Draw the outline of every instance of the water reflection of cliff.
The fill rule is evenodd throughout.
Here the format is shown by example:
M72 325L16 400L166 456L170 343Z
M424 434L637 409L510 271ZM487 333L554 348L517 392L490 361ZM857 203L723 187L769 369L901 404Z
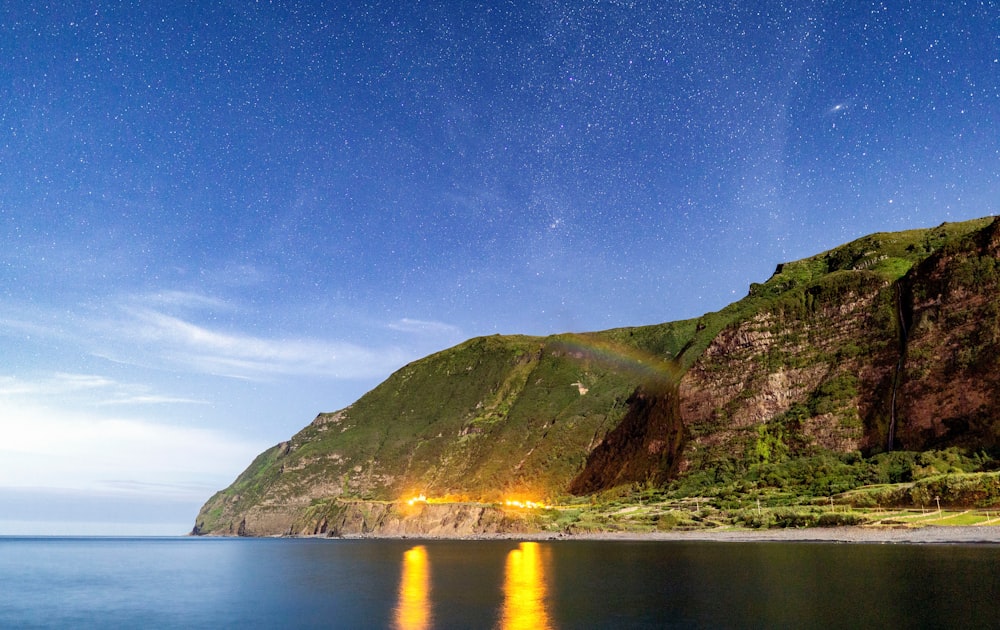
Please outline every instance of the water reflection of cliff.
M505 599L501 615L500 627L504 630L531 629L535 630L552 628L545 605L547 590L543 551L537 542L522 542L518 549L509 552L506 563L504 590Z
M395 620L395 627L401 630L423 630L431 627L430 578L429 562L426 548L422 546L415 546L404 553L402 574Z

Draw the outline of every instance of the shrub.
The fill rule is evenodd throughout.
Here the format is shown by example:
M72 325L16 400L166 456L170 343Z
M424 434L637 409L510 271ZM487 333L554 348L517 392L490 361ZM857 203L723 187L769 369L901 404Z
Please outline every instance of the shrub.
M655 519L656 530L669 530L675 528L682 521L677 515L672 512L669 512L658 515Z
M754 509L743 509L732 512L731 517L734 524L741 525L745 527L756 529L767 529L775 525L775 519L770 510L765 511Z
M815 526L817 522L817 515L809 511L786 509L774 511L775 526L783 528L798 528Z
M821 527L852 526L861 525L869 521L864 515L853 512L827 512L819 515L816 524Z

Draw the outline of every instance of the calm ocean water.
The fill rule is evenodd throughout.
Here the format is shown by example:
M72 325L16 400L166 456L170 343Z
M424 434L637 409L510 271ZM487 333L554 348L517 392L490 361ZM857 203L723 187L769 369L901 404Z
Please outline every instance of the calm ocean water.
M180 538L174 539L26 538L0 538L0 628L607 628L735 628L808 627L955 628L1000 627L1000 546L560 541L533 543L506 541L386 541Z

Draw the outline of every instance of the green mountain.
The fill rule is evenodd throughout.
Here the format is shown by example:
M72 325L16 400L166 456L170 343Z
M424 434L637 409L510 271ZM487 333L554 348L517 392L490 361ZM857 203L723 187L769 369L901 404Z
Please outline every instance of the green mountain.
M509 499L566 504L641 488L675 496L725 496L724 488L770 488L826 495L864 485L909 452L910 471L917 465L914 453L952 449L952 459L986 461L1000 441L996 410L1000 401L1000 224L989 218L911 231L874 234L804 260L781 264L766 282L752 285L746 298L694 320L551 337L497 336L473 339L405 366L345 410L322 414L290 440L263 452L231 486L210 498L197 517L194 533L256 535L292 533L468 533L538 528L538 522L496 506ZM430 496L426 509L407 512L405 498Z

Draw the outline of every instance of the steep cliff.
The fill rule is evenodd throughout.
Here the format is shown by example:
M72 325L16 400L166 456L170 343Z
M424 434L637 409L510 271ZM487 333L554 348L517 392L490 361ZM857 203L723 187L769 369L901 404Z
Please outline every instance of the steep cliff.
M981 243L997 230L989 218L926 230L873 235L803 261L781 265L769 282L752 288L750 297L733 306L746 313L723 327L680 380L681 416L691 435L681 467L684 472L727 457L748 462L827 451L872 453L902 447L918 450L945 443L916 435L932 416L940 422L945 404L937 398L971 400L986 384L971 385L976 376L967 373L967 382L928 377L932 372L921 360L942 371L941 353L921 348L925 343L977 347L981 340L969 338L973 329L979 336L997 320L984 310L997 303L994 287L972 272L957 273L957 264L992 269L997 256L987 254ZM968 331L922 333L928 326L912 331L914 312L922 322L927 306L914 302L914 296L931 295L935 305L944 300L966 315ZM941 283L961 282L962 290L952 298L942 297ZM969 402L953 423L963 425L972 411ZM982 308L977 322L968 317L972 303ZM983 436L972 439L980 445Z
M515 496L537 500L597 492L625 484L659 485L727 461L738 466L823 453L871 453L902 448L914 450L951 445L984 450L998 446L1000 427L994 411L1000 392L1000 301L1000 227L990 218L922 230L872 235L804 260L782 264L765 283L752 285L745 299L695 320L547 338L497 336L472 340L404 367L348 408L319 416L292 439L263 453L231 486L210 498L197 518L195 532L252 535L333 531L331 525L353 500L393 502L416 494L488 504ZM388 509L372 521L380 531L420 531L437 526L416 523L413 515ZM441 519L467 529L512 527L499 516L461 516L457 512Z
M1000 287L1000 224L995 222L986 228L941 248L921 263L904 281L906 354L902 372L897 403L899 423L894 436L897 447L913 450L952 445L991 449L1000 442L1000 424L997 420L997 411L1000 407Z

